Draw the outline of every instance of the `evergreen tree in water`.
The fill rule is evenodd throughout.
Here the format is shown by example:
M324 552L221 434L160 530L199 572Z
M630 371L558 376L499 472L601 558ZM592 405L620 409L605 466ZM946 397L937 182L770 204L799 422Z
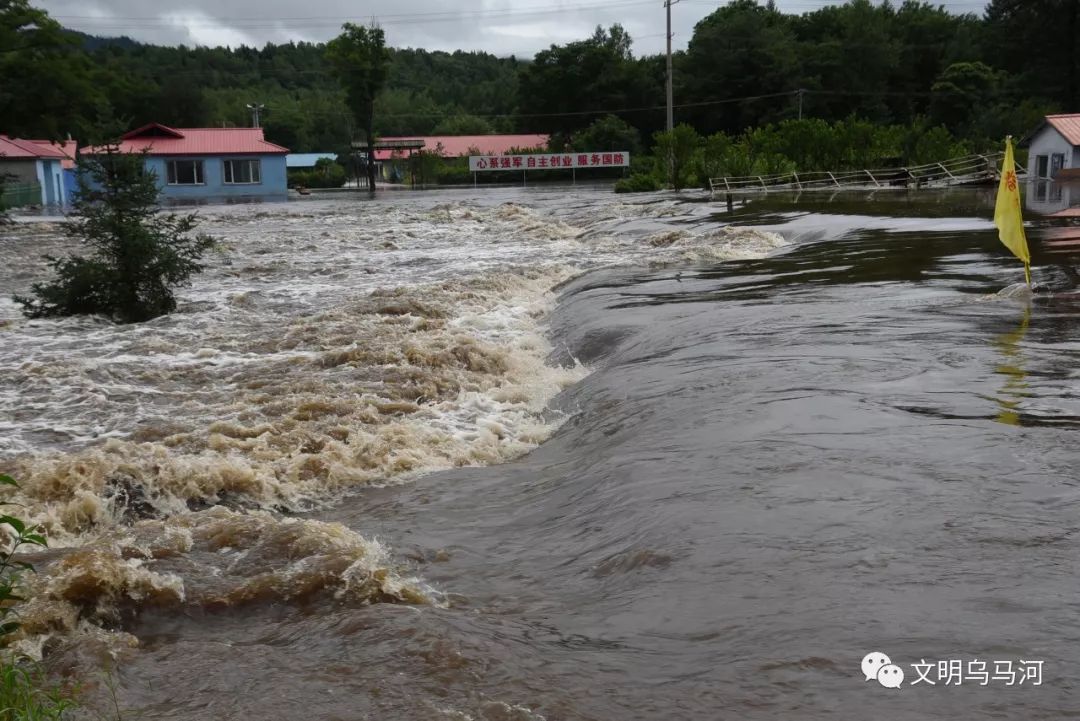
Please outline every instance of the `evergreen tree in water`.
M90 256L46 257L58 277L50 282L33 284L33 298L15 297L28 317L41 317L100 314L121 322L141 322L169 313L177 307L172 288L188 283L190 276L203 270L199 260L215 241L208 236L191 234L196 225L196 214L178 216L157 211L158 191L155 175L145 169L143 155L121 153L116 146L106 146L101 154L80 160L79 188L73 217L66 232L91 249Z

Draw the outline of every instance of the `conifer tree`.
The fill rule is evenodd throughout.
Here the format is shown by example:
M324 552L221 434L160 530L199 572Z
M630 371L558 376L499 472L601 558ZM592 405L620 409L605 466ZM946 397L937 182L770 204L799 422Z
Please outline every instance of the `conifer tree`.
M155 174L146 169L143 155L121 153L116 146L105 146L100 154L80 159L79 187L67 233L92 251L86 256L75 255L64 258L45 257L57 275L55 281L33 284L33 297L15 297L28 317L40 317L101 314L120 322L141 322L169 313L176 308L173 288L187 284L192 275L203 270L199 260L214 243L209 236L194 233L196 214L180 215L158 211L159 190Z

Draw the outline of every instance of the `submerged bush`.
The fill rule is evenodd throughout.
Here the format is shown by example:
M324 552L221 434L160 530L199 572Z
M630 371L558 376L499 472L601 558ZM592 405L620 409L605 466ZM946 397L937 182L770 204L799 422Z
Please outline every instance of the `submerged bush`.
M671 187L678 191L692 184L693 158L701 143L701 136L690 126L684 123L676 126L670 131L662 131L654 134L654 147L658 169Z
M621 179L616 182L614 189L616 193L647 192L660 190L663 187L661 182L652 174L647 174L637 173L627 178Z
M155 175L145 169L143 155L122 154L112 145L101 155L81 160L73 221L68 224L67 233L93 250L90 257L46 258L58 277L49 283L35 283L32 298L15 297L28 317L39 317L102 314L121 322L145 321L170 312L177 306L172 289L188 282L190 276L203 270L199 260L214 242L206 235L192 235L197 220L194 214L180 216L158 212L159 191Z
M288 175L289 185L293 187L320 188L337 188L346 185L347 175L345 168L334 160L327 158L320 158L312 170L289 170Z

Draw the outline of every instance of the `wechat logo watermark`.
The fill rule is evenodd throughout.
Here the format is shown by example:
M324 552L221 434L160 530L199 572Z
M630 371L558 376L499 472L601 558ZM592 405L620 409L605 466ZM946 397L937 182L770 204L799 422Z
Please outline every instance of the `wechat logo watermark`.
M884 653L877 651L865 655L860 665L866 681L877 680L883 687L899 689L903 683L905 675L901 667L892 663L891 659Z
M930 661L921 658L919 663L903 664L912 666L913 675L908 687L921 686L954 686L967 685L1042 686L1044 660L983 660L973 658ZM888 655L879 651L874 651L864 656L861 663L861 670L865 681L876 681L885 688L899 689L905 681L905 673L900 664L894 664Z

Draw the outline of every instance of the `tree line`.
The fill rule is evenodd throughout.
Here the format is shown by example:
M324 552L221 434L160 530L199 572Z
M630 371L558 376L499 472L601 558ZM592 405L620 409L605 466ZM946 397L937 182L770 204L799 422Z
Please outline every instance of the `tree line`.
M976 146L1028 130L1045 112L1080 110L1079 0L992 0L982 15L949 13L944 7L914 0L899 3L856 0L799 14L782 13L772 1L733 0L698 22L686 49L674 56L675 118L705 136L721 132L735 138L748 129L800 118L836 123L854 117L880 126L943 127L957 140ZM263 123L268 138L295 151L338 151L362 134L325 45L302 42L238 48L162 47L120 39L95 38L67 30L24 0L0 0L0 131L28 137L73 135L81 140L102 140L151 120L175 126L249 125L248 102L265 104ZM617 24L578 41L549 47L529 59L499 58L485 52L443 52L387 48L386 78L374 101L374 134L482 134L492 132L548 132L561 144L609 114L634 127L640 142L652 147L655 132L664 128L664 56L633 54L632 38Z

